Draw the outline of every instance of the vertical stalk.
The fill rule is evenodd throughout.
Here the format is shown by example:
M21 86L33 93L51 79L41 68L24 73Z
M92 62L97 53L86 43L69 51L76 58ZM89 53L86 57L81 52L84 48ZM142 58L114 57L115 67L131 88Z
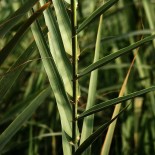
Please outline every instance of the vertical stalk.
M89 84L88 95L86 107L86 110L90 109L95 103L95 98L97 87L98 80L97 82L98 76L98 69L94 70L96 71L91 72L90 80ZM81 134L80 145L93 133L94 125L94 115L90 115L92 116L85 117L83 123L82 131ZM100 52L100 47L102 32L103 15L101 15L99 20L99 24L98 29L96 41L95 50L94 58L93 63L99 60ZM91 153L91 145L89 148L84 151L82 155L90 155Z
M71 16L72 32L72 53L73 61L72 59L73 67L73 97L72 112L73 110L72 115L72 138L73 142L72 149L72 153L73 155L76 149L76 132L77 122L74 121L76 116L77 116L77 108L78 104L77 100L77 96L78 88L77 90L78 84L78 82L76 78L77 76L78 64L77 59L78 61L77 56L77 37L76 32L77 24L76 5L76 0L71 0L71 12L72 10Z

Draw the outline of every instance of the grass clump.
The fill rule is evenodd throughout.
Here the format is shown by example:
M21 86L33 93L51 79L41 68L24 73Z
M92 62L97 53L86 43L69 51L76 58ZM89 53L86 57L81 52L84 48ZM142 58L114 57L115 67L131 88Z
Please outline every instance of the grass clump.
M53 1L39 0L25 0L21 1L17 0L16 2L6 1L0 1L0 14L4 16L0 20L0 130L0 153L5 155L14 154L25 154L31 155L35 154L70 155L91 155L95 154L106 155L111 154L120 155L141 154L147 155L155 153L155 134L154 130L155 124L154 118L155 114L155 109L154 63L154 47L154 36L153 2L144 0L140 1L130 0L86 0L82 1L78 0L59 0Z

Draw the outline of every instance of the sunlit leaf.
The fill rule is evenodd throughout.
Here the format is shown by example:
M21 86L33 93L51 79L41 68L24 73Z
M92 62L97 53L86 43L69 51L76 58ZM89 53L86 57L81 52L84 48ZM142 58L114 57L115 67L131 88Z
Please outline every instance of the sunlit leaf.
M52 13L51 9L50 8L46 10L45 9L44 15L46 24L49 30L49 38L50 50L55 62L55 63L62 78L65 86L65 90L66 90L68 94L72 96L72 67L70 62L66 54L63 44L62 40L58 26L58 25L54 16ZM40 0L41 5L45 5L43 4L47 1L43 0Z
M61 119L62 127L66 133L70 136L72 135L71 125L71 121L72 117L71 108L67 95L65 91L64 85L61 78L59 74L55 63L51 54L48 46L45 40L38 22L32 25L32 31L37 45L41 56L44 67L46 72L52 89L56 99Z

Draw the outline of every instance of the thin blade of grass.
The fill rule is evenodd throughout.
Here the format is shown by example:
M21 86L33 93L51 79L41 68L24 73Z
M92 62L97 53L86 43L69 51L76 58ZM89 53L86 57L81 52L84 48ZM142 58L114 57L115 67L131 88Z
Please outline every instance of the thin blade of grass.
M8 109L0 120L0 125L1 125L9 121L14 119L17 115L23 111L24 111L24 110L29 104L37 95L40 91L39 89L38 91L33 94L29 95L26 99L22 101L17 104L14 105Z
M66 54L63 44L62 40L58 26L58 25L53 14L52 13L52 9L51 11L49 7L49 9L45 10L44 15L46 24L49 30L49 41L51 53L54 59L55 63L62 78L65 86L65 88L68 93L68 94L72 96L72 67L70 62ZM43 0L40 0L40 4L43 5L47 1Z
M102 134L113 121L118 118L118 117L121 113L125 111L128 106L126 107L123 109L122 109L120 113L108 122L99 127L96 131L85 140L79 147L76 151L74 155L79 155L88 147Z
M89 88L88 97L88 98L86 106L86 110L87 110L94 105L96 93L97 81L98 74L98 70L96 70L91 73ZM81 144L92 134L93 130L94 117L92 114L91 116L85 117L83 123L82 131L81 135L80 144ZM102 31L102 15L100 18L99 24L97 37L96 44L94 60L93 62L95 62L99 60L100 50L100 43L102 42L100 42ZM83 154L83 155L87 155L91 154L91 150L90 148L86 150Z
M108 155L109 153L112 140L113 136L117 121L117 119L112 123L111 123L109 127L105 138L104 143L101 150L101 155ZM119 97L122 97L125 92L127 83L128 81L129 76L131 72L131 70L134 64L136 57L136 53L132 61L127 73L122 86L119 94ZM119 112L121 108L121 103L120 103L116 105L113 113L112 118L114 118ZM139 47L136 52L137 53L139 49Z
M34 14L23 24L15 35L5 46L0 52L0 66L3 63L9 54L10 53L12 52L20 40L21 38L32 23L41 15L43 11L49 7L51 3L49 2L47 3L36 11L36 13Z
M135 36L144 35L150 35L154 33L152 32L155 32L154 30L150 30L145 29L141 30L134 31L120 35L117 35L105 37L101 38L101 42L103 42L107 44L114 43L114 42L122 40L123 42L123 39L128 39ZM94 44L93 42L87 46L83 49L81 49L81 53L80 55L86 54L85 53L90 51L91 48L92 50L95 46L95 42Z
M5 95L10 89L13 85L16 80L17 80L19 76L22 72L26 66L28 64L26 63L25 63L28 59L32 53L32 51L33 53L36 47L35 42L33 42L26 50L18 59L13 66L9 69L7 73L4 74L4 76L2 75L3 76L0 81L0 93L1 99L2 101ZM22 64L24 65L21 66L21 64ZM20 65L20 68L19 66ZM19 69L16 69L17 68Z
M104 4L93 12L86 20L84 20L77 30L77 34L78 33L81 31L88 25L92 22L98 17L106 11L117 2L119 1L117 0L112 0L108 1L108 2Z
M38 0L28 0L27 2L22 5L24 6L22 6L12 15L5 20L5 22L1 23L0 26L0 38L3 38L9 31L9 29L10 31L12 27L13 28L19 21L27 12L29 10L33 7Z
M24 111L17 116L17 117L7 128L0 136L0 152L2 152L2 150L5 146L10 140L18 131L27 120L31 117L34 112L45 99L48 95L49 97L50 91L51 93L51 88L49 87L41 91L36 96L24 110Z
M77 78L79 78L100 67L106 64L119 57L128 53L134 49L142 45L147 42L152 41L155 37L155 35L153 35L148 37L147 37L135 43L134 44L124 48L120 50L115 53L113 53L103 58L102 58L98 61L90 65L82 71L82 72L77 75Z
M57 1L53 1L53 4L56 12L58 23L58 24L61 34L63 42L66 52L70 55L72 55L72 48L71 33L71 23L65 8L64 3L62 0L55 0Z
M66 93L65 90L63 82L59 74L56 66L54 61L47 44L45 40L38 22L32 24L32 31L37 45L42 59L43 64L49 80L51 86L55 96L57 103L58 109L60 114L62 126L63 130L71 137L72 133L71 126L71 117L72 119L71 107ZM46 59L46 58L50 58L51 59Z
M111 100L106 101L94 106L81 114L82 115L79 115L77 119L81 119L82 118L90 115L103 110L113 105L115 105L119 103L123 102L136 97L147 93L153 91L155 91L155 86L152 86L152 87L145 89L132 93L129 94L123 97L115 98Z
M61 35L63 42L66 52L70 55L72 55L72 47L71 32L71 22L70 20L64 4L63 0L55 0L57 1L53 1L53 3L56 13L58 22L59 30L60 28ZM80 51L78 47L78 56L80 55Z

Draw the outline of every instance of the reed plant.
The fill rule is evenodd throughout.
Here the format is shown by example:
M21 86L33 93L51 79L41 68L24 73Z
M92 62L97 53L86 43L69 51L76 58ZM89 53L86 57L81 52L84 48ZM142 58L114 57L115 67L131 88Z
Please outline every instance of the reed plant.
M119 154L126 155L137 154L147 155L155 153L155 98L154 73L155 55L154 50L155 46L154 41L155 37L154 30L155 25L153 15L155 5L153 1L141 0L143 1L129 0L21 0L11 1L3 0L0 3L0 71L0 154L8 155L11 154L23 154L30 155L41 154L45 155L49 154L56 155L108 155Z

